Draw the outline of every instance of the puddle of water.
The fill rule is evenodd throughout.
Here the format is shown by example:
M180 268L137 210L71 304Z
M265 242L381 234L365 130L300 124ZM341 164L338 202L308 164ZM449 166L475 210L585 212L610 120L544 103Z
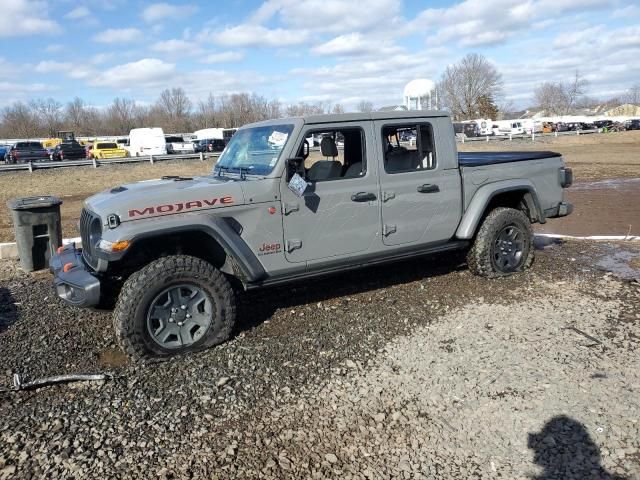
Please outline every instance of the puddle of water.
M629 280L640 279L640 252L613 246L607 249L610 251L596 260L595 265L597 269L608 271L621 278Z
M120 349L114 348L104 348L99 354L98 363L103 366L110 367L122 367L126 366L128 362L128 358Z
M582 183L577 183L571 186L571 190L576 190L580 191L589 190L604 190L608 189L613 190L625 190L633 188L640 188L640 178L619 178L617 179L610 179L598 181Z
M562 245L565 241L560 238L548 237L544 236L540 236L536 235L534 238L534 246L535 250L544 250L549 247L550 248L555 246Z

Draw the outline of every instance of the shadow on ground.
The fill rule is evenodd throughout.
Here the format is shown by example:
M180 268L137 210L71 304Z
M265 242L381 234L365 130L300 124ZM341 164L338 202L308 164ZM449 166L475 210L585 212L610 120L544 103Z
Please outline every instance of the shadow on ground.
M18 311L15 304L15 300L9 290L3 287L0 287L0 333L1 333L18 320Z
M345 296L353 295L428 278L445 275L467 269L464 252L449 252L444 254L439 254L382 266L371 267L315 280L306 280L302 282L285 286L268 288L256 291L243 292L238 295L238 314L235 334L254 328L273 316L276 310L325 301Z
M539 433L528 433L528 447L534 451L534 463L543 468L543 472L532 479L537 480L575 479L624 480L626 478L608 473L601 463L601 453L583 424L567 416L561 415L550 419Z

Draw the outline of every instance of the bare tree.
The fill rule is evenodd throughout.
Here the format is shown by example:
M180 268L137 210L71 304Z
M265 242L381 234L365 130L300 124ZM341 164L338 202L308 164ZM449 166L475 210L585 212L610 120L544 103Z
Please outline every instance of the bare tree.
M323 114L325 111L324 104L320 102L313 104L308 103L304 102L300 102L294 105L290 105L286 107L286 115L290 117L309 115L319 114Z
M120 97L116 97L106 111L105 120L105 134L117 135L128 134L131 129L136 128L138 119L140 115L140 110L136 105L134 100L124 98Z
M166 89L161 92L160 97L156 105L157 108L164 118L163 127L172 132L183 132L188 131L189 127L192 103L181 86L176 88Z
M20 102L17 102L5 108L2 112L0 123L0 135L5 138L26 138L39 137L41 133L38 121L31 108L27 104Z
M628 103L634 105L640 105L640 83L636 83L630 87L622 98L623 103Z
M438 87L443 105L450 110L455 120L466 120L480 117L480 101L489 99L493 105L495 100L501 96L503 84L501 75L493 64L480 54L470 53L461 59L458 63L448 66L442 76Z
M366 100L362 100L357 104L356 109L359 112L364 112L366 113L371 112L374 110L374 106L372 102Z
M538 106L551 115L565 115L570 113L577 105L580 99L582 99L586 91L589 82L581 76L577 70L574 76L569 82L544 82L537 87L534 92L534 98Z
M30 105L31 108L39 122L41 127L42 134L54 137L60 129L63 123L62 104L51 97L46 99L37 99L32 101Z
M218 126L217 122L216 99L214 95L210 92L206 100L199 100L194 117L194 123L197 128L210 128Z
M345 113L345 111L343 105L339 103L335 103L337 104L334 104L331 110L331 113L336 114L340 114Z

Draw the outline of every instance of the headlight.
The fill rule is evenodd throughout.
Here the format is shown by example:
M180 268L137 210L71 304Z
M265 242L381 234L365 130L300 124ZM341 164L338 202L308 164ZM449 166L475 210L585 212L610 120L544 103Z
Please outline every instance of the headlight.
M126 240L115 242L111 242L102 238L98 243L97 247L101 250L108 253L118 252L126 250L130 244L130 242Z

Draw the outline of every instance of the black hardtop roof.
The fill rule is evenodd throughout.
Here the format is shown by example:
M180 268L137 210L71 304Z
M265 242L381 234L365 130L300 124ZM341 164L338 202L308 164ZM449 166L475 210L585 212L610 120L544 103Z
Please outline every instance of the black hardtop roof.
M272 125L276 124L289 123L319 124L328 123L349 122L379 120L396 120L431 117L448 117L449 113L443 111L429 110L414 110L412 111L387 111L363 112L336 114L330 114L310 115L298 117L287 117L263 121L245 125L245 127L250 126Z

